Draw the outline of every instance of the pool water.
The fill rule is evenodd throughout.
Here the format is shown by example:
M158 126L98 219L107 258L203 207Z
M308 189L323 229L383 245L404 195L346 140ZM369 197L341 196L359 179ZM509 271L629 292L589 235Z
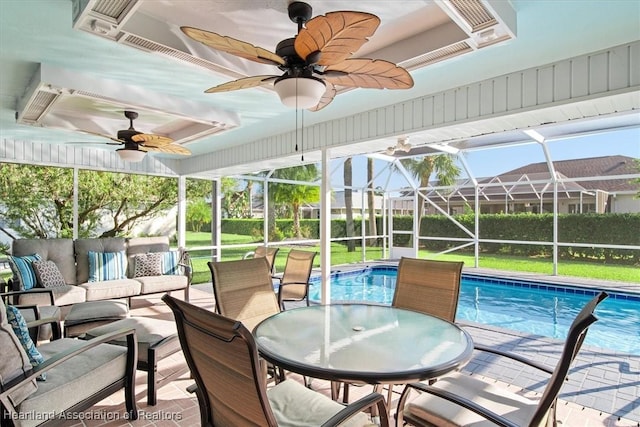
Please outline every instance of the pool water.
M456 321L464 320L558 339L565 339L570 324L586 302L597 293L593 290L574 286L568 287L533 282L515 281L463 274ZM584 344L619 352L640 355L640 295L609 293L609 297L598 306L596 313L599 321L590 327ZM359 301L391 304L395 287L397 269L393 267L375 267L355 272L332 274L331 301ZM310 300L320 301L320 285L315 277L310 290Z

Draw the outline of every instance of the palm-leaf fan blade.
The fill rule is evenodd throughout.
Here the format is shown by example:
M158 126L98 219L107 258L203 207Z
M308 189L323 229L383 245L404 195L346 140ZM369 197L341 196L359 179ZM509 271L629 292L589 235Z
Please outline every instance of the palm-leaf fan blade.
M187 155L191 154L190 150L187 149L177 144L167 144L169 145L158 146L160 147L149 146L145 145L139 148L145 151L165 153Z
M161 146L170 144L174 141L171 138L159 135L149 134L139 133L141 134L134 135L130 138L133 142L142 143L146 146Z
M221 51L246 59L261 63L276 65L285 65L284 59L278 55L263 48L255 46L249 43L208 31L191 27L184 26L180 28L187 36L212 48Z
M307 22L306 27L301 30L296 37L294 46L296 53L305 60L309 54L320 50L321 54L317 64L322 66L326 66L338 63L346 59L359 49L374 33L380 23L380 19L375 15L362 12L343 11L339 12L331 12L324 15L315 17Z
M307 109L313 112L318 111L322 109L331 103L336 95L337 91L334 85L330 83L325 81L326 88L325 92L317 105Z
M348 59L338 64L333 65L325 69L325 80L335 85L348 87L367 88L390 89L408 89L412 87L414 83L412 77L405 69L385 60L359 59ZM332 75L331 71L337 71Z
M258 75L260 76L255 76L243 78L232 81L215 86L210 88L205 91L207 93L214 93L231 91L255 87L267 84L280 77L275 75Z

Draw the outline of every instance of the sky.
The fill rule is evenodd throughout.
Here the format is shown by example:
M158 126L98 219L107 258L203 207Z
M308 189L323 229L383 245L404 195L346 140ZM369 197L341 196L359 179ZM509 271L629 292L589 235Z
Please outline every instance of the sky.
M616 155L622 155L640 159L640 128L633 128L555 141L546 142L549 152L554 161L605 156ZM495 176L531 163L546 162L541 144L536 143L513 147L486 149L467 152L465 157L471 171L477 178ZM366 158L360 157L353 160L353 169L354 173L353 182L356 187L366 185ZM343 181L342 169L338 168L332 175L332 183L334 187L341 186ZM406 186L406 181L401 177L395 176L391 178L389 189ZM376 186L383 186L387 179L386 175L380 177L376 182ZM383 169L385 162L377 161L374 167L378 172Z

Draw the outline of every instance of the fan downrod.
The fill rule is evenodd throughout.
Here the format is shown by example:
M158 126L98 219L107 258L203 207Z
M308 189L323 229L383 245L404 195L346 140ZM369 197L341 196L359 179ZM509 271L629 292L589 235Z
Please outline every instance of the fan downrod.
M124 116L130 120L130 125L129 129L125 130L119 130L117 133L117 139L127 142L131 142L131 138L135 135L142 133L137 131L133 128L133 121L138 117L138 113L130 110L124 110Z
M312 8L309 4L299 1L292 1L288 6L288 15L291 21L298 24L298 32L302 27L302 25L308 21L311 17L312 13Z

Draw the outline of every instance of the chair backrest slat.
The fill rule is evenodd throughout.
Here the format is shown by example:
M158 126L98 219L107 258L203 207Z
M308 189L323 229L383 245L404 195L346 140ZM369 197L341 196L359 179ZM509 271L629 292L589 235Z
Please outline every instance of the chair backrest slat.
M278 300L274 290L268 263L264 257L220 262L209 262L208 265L211 271L217 312L224 316L241 321L250 331L261 321L270 316L279 312Z
M399 263L396 286L392 306L417 311L436 316L449 321L454 321L455 319L458 302L463 262L439 261L402 257Z
M196 382L202 425L223 426L277 426L276 420L269 405L266 393L266 384L261 379L262 377L258 353L250 333L242 323L216 314L204 309L174 298L167 294L162 298L173 311L182 348L193 377Z

